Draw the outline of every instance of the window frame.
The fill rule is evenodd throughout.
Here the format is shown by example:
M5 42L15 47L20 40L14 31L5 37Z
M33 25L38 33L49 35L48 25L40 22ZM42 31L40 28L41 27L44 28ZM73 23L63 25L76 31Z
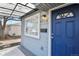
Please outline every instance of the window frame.
M40 13L36 13L38 14L35 14L29 17L25 18L25 24L24 31L24 35L30 37L39 39L40 37L40 21L41 17L40 19ZM38 22L38 35L37 36L32 34L33 35L26 33L26 29L27 25L26 24L29 19L31 20L34 16L35 17L38 16L38 20L37 18Z

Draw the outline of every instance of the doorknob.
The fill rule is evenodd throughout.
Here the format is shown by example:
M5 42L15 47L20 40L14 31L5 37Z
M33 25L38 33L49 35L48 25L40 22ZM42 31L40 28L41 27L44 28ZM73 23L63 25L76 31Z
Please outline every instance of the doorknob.
M54 34L55 33L50 34L53 36Z
M51 39L55 38L51 36Z

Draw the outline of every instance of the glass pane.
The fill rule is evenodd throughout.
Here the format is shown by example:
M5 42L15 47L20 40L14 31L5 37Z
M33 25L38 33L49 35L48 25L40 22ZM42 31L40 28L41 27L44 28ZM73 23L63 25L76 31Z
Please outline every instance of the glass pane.
M18 5L15 10L27 13L28 12L32 10L32 9L29 8L25 6L19 5Z
M0 3L0 7L8 8L9 9L13 9L15 6L15 4L9 3Z
M9 10L0 8L0 12L9 13L9 14L13 11Z
M10 16L14 17L18 17L19 16L13 15Z
M66 12L68 13L64 13L57 15L56 19L60 19L64 18L73 17L75 15L71 12Z
M35 8L35 5L31 3L29 3L26 5L32 8Z
M33 15L33 16L26 19L26 24L25 28L26 34L38 37L39 27L38 29L39 24L38 20L40 19L40 14L35 14L37 15Z
M11 15L7 14L0 13L0 16L9 16Z
M23 16L25 14L23 13L22 13L14 11L13 14L17 15L18 16Z

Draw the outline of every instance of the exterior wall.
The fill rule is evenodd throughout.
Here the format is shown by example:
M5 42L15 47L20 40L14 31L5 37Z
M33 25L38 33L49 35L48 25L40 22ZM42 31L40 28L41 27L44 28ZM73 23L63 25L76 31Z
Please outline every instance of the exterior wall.
M15 36L21 36L21 25L17 25L13 24L15 25L9 25L8 28L8 34L12 36L15 32Z
M12 36L15 32L16 37L17 36L21 36L21 25L17 25L13 24L15 25L8 25L5 27L5 31L4 34L7 35L8 34ZM1 27L0 26L0 36L2 32Z
M31 37L27 36L24 34L25 20L24 20L26 17L22 19L22 23L21 28L22 26L21 31L21 35L22 33L21 40L22 38L21 43L21 45L25 47L25 48L29 50L36 55L43 56L49 55L48 54L48 22L41 21L43 20L41 18L40 22L41 20L40 27L41 28L47 28L47 32L40 32L40 38L38 39ZM40 12L42 16L42 14L45 12ZM33 14L31 16L35 14L36 13L39 13L37 12L36 12ZM47 14L47 11L46 12Z

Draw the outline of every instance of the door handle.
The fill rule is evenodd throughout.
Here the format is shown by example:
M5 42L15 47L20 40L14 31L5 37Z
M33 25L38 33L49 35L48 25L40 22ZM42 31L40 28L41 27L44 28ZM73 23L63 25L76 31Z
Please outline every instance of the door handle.
M51 39L55 38L51 36Z
M51 39L55 38L54 37L54 33L51 33Z
M54 36L53 32L51 35Z

